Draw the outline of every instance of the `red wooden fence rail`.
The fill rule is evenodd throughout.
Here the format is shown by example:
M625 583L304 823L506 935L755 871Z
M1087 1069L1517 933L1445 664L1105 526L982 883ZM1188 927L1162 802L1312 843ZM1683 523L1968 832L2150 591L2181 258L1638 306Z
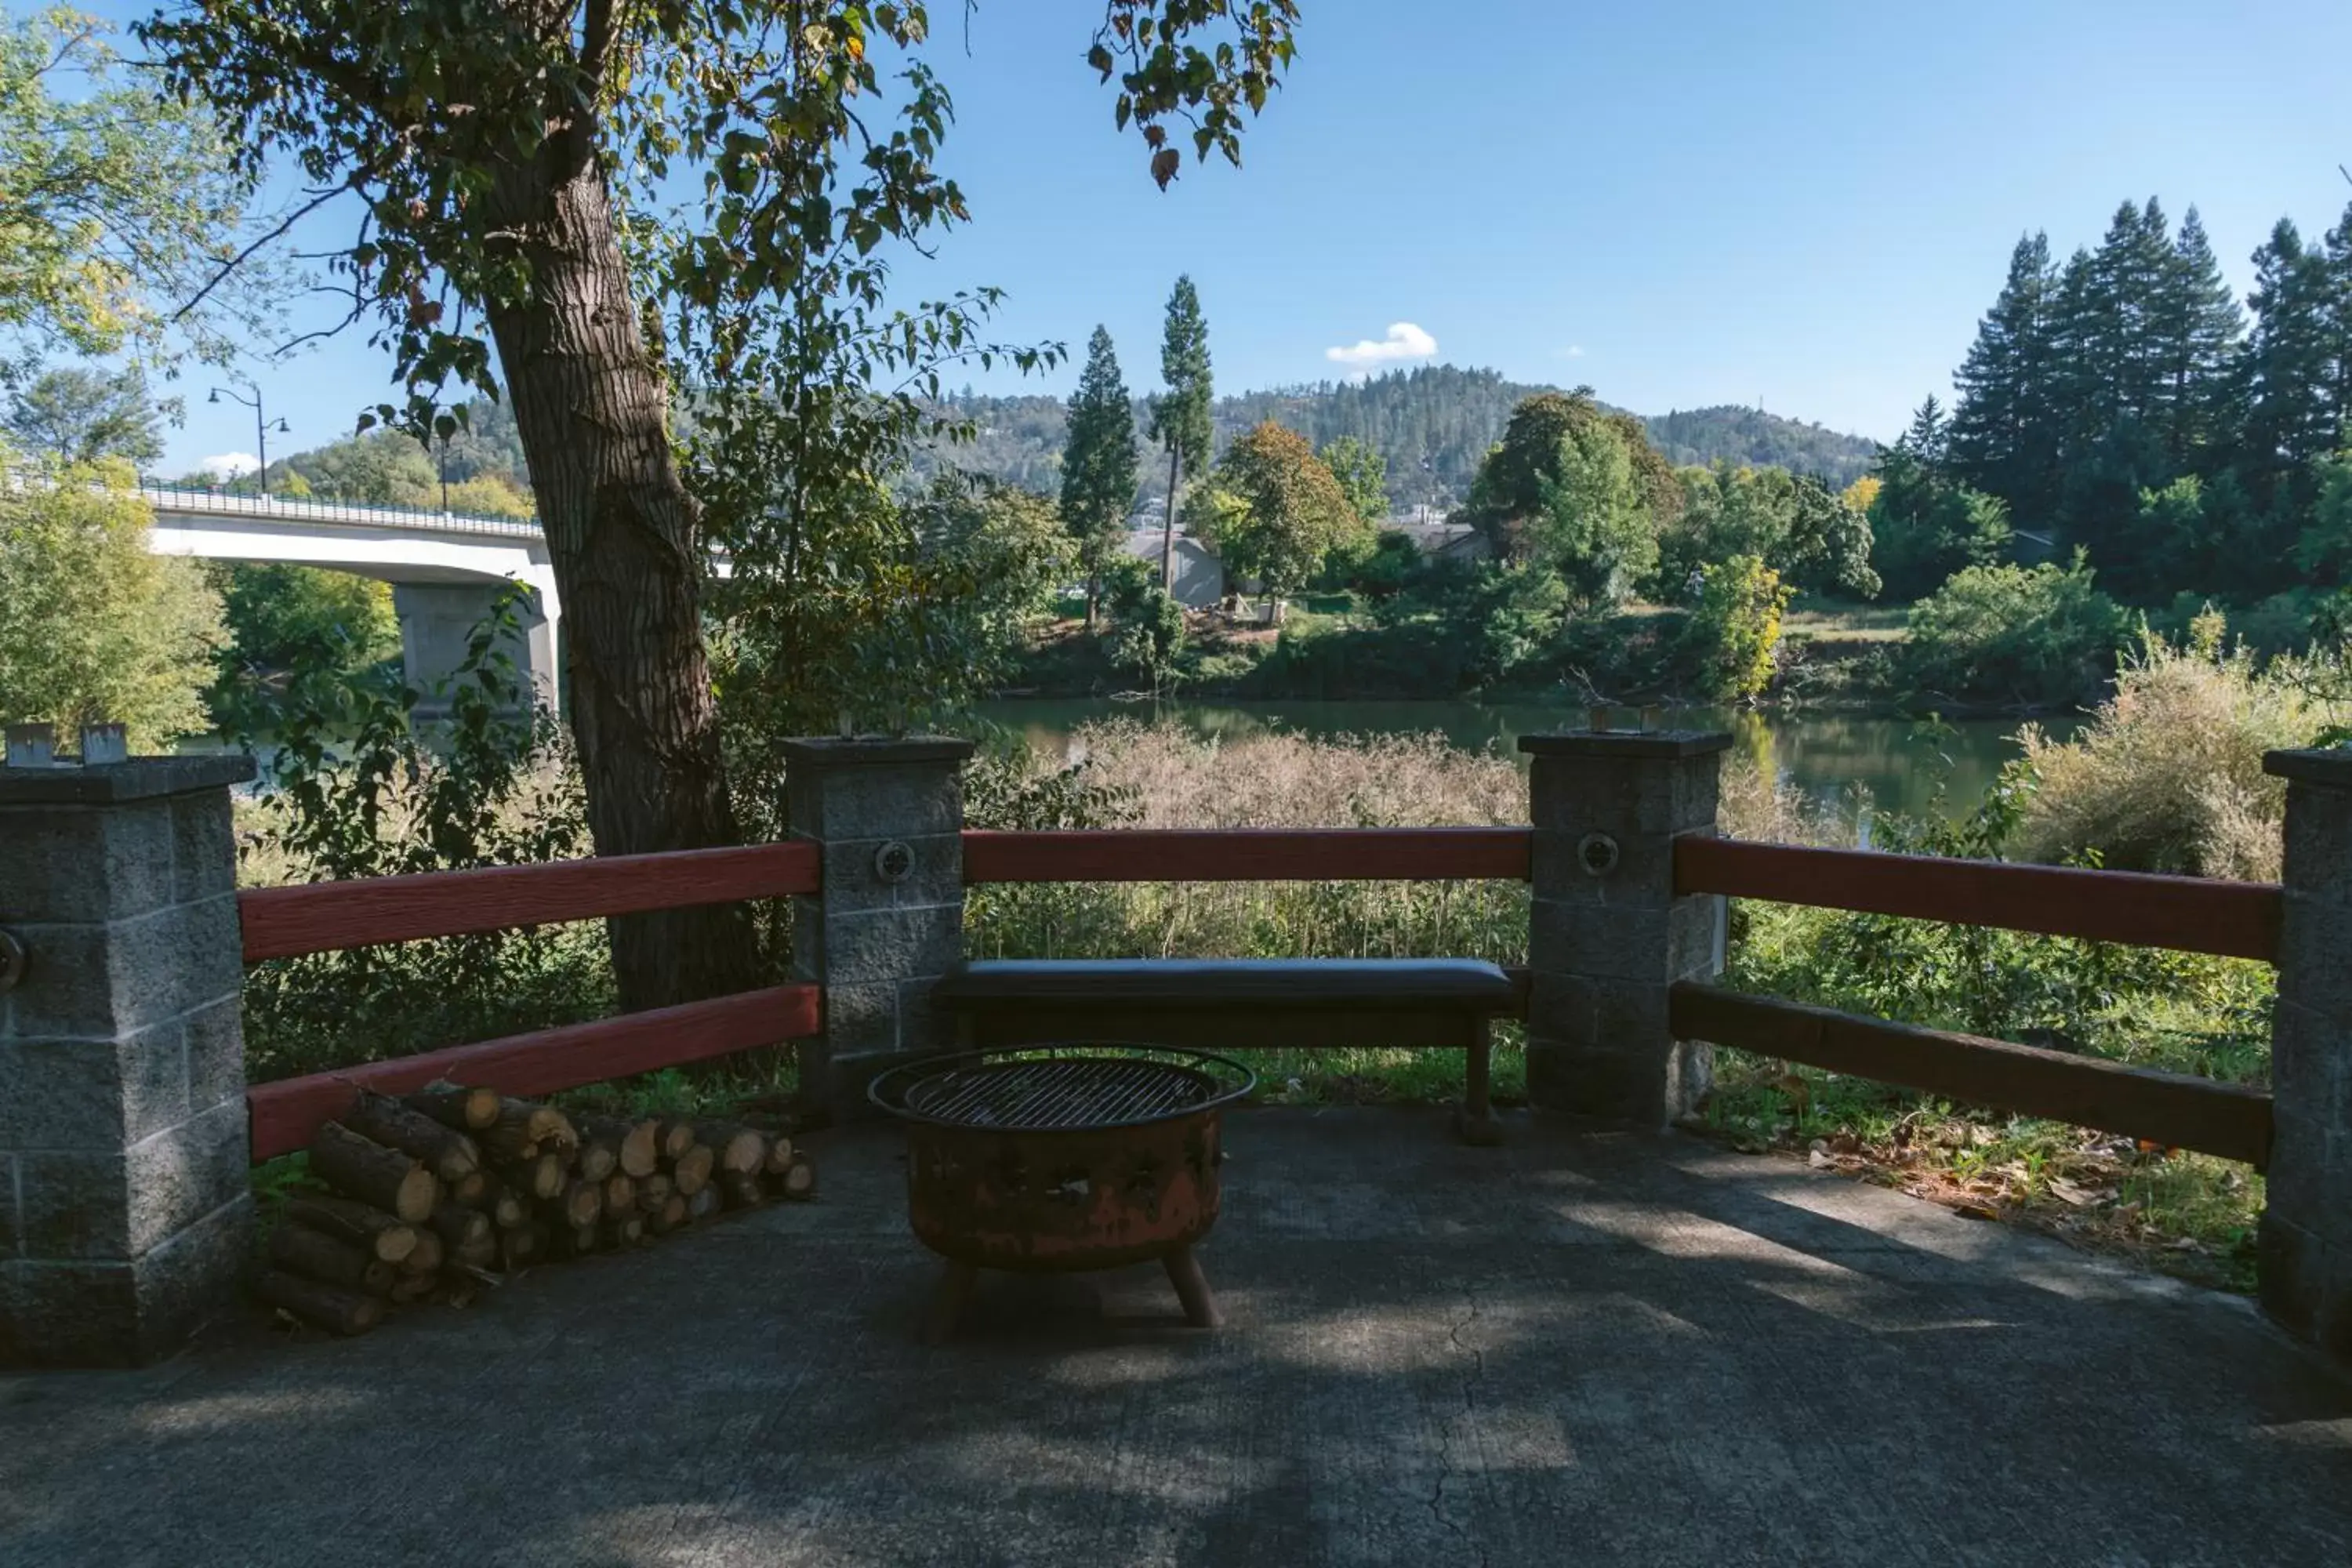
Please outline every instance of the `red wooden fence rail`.
M1788 846L1691 837L1675 842L1675 879L1678 892L1717 894L2273 962L2284 901L2279 885Z
M251 1087L248 1090L251 1158L261 1161L309 1146L320 1122L344 1114L361 1086L389 1093L408 1093L441 1077L515 1095L543 1094L813 1036L821 1029L821 997L816 987L793 984L644 1012Z
M788 843L618 857L253 889L238 894L245 962L650 910L814 892L820 881L820 853L813 842Z
M1685 982L1672 990L1669 1022L1675 1037L1730 1047L1935 1094L2266 1165L2272 1131L2273 1097L2258 1089L1975 1037L1856 1016Z
M965 883L1058 882L1528 879L1533 833L1527 827L1471 826L1430 828L1003 831L967 830L962 837Z

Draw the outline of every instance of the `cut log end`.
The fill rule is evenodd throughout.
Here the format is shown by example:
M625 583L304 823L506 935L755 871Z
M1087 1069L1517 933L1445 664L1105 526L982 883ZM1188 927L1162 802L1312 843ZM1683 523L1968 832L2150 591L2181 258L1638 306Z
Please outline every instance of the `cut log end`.
M814 1163L804 1154L795 1155L778 1184L780 1195L796 1201L807 1201L815 1197L817 1190L817 1173Z
M497 1121L500 1098L493 1089L460 1087L444 1080L427 1086L424 1090L403 1097L403 1103L453 1130L470 1132L485 1130Z
M768 1155L766 1136L752 1129L730 1122L704 1121L697 1125L697 1142L712 1148L719 1172L756 1175L760 1172Z
M714 1152L708 1145L693 1144L676 1159L668 1171L676 1190L690 1197L710 1184L716 1163Z
M339 1191L389 1212L402 1221L413 1225L427 1220L441 1194L436 1177L404 1152L380 1144L340 1122L330 1121L321 1125L310 1150L310 1173Z

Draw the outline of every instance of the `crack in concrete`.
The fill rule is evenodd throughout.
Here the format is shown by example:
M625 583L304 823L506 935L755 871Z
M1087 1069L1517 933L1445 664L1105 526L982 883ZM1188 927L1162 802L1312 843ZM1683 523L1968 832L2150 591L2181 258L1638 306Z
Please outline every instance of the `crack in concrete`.
M1467 1312L1449 1324L1449 1338L1455 1350L1471 1357L1473 1366L1461 1382L1463 1409L1460 1420L1474 1421L1477 1412L1476 1389L1484 1375L1484 1351L1464 1342L1462 1332L1482 1316L1474 1292L1465 1290ZM1444 1510L1447 1479L1454 1473L1449 1459L1454 1442L1443 1425L1438 1434L1439 1470L1428 1504L1434 1521L1476 1551L1479 1568L1488 1568L1490 1555L1484 1542L1475 1539Z

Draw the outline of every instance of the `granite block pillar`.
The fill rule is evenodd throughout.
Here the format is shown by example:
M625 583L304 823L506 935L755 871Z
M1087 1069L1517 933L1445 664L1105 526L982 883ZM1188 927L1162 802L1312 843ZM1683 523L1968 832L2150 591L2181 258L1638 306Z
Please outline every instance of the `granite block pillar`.
M232 1300L248 1247L251 1220L240 1004L242 974L230 786L253 775L248 757L140 758L99 766L0 768L0 927L22 959L14 984L0 994L0 1365L135 1364L168 1354Z
M791 833L823 847L823 889L793 900L793 977L824 988L824 1033L800 1048L802 1094L811 1109L838 1120L867 1114L866 1085L877 1073L904 1059L949 1048L954 1042L952 1024L930 1011L929 990L962 956L961 769L974 749L968 741L940 737L791 741L784 748Z
M2284 880L2284 900L2272 1055L2274 1129L2257 1258L2260 1295L2267 1310L2287 1328L2352 1362L2352 750L2274 752L2265 759L2266 771L2287 779Z
M1690 1109L1708 1088L1710 1048L1674 1039L1669 1025L1669 993L1675 982L1711 978L1719 969L1721 899L1675 893L1672 846L1679 837L1716 833L1720 755L1731 740L1720 733L1595 731L1521 737L1519 749L1529 753L1533 840L1528 1078L1531 1104L1657 1128Z

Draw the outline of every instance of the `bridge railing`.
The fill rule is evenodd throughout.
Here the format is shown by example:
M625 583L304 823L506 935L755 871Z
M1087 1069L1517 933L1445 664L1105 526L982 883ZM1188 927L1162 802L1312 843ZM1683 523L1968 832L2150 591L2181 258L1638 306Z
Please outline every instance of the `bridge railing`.
M542 531L535 521L455 513L434 509L251 495L226 490L193 489L142 483L137 493L152 507L161 510L359 526L394 527L530 539L540 538Z

